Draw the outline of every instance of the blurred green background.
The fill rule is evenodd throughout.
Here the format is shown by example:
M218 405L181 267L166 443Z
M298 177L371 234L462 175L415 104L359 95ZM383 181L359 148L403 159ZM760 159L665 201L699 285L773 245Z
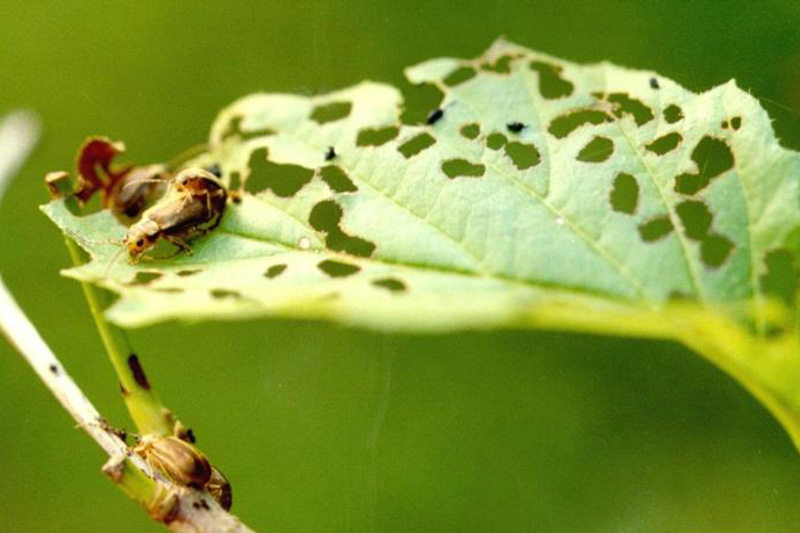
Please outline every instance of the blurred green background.
M367 532L800 531L800 459L777 424L735 383L687 350L673 344L536 332L476 332L443 336L397 336L313 322L264 320L232 324L167 324L133 332L132 339L160 395L197 433L200 445L231 479L235 493L234 511L256 530L267 532ZM800 4L795 0L679 1L657 0L548 2L499 0L480 2L191 2L131 2L1 2L0 7L0 113L22 106L36 110L43 120L44 138L0 206L0 270L23 307L83 388L113 423L129 427L112 373L77 284L57 275L70 262L58 232L36 208L48 199L41 179L47 170L71 169L76 148L87 135L100 133L126 141L132 161L161 161L204 139L216 111L237 97L260 90L317 94L369 79L400 84L404 66L435 56L478 56L498 35L579 63L607 59L629 67L652 68L697 91L733 78L763 100L785 145L800 149L800 97ZM33 532L162 531L99 473L104 456L64 413L19 356L0 339L0 530Z

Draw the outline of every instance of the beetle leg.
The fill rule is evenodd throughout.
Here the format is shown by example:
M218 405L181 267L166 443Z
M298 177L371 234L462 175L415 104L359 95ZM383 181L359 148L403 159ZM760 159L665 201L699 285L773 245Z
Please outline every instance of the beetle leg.
M171 243L179 247L183 251L189 255L193 255L193 251L191 247L183 240L178 237L169 235L164 235L164 238Z

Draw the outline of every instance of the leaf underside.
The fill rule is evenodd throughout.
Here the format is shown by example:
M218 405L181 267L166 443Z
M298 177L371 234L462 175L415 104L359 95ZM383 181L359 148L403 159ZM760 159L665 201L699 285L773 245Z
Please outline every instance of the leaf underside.
M393 87L368 81L335 93L313 97L260 93L241 99L222 111L212 127L208 151L190 163L196 165L219 164L229 188L243 188L242 202L228 204L221 226L192 243L194 254L157 254L134 265L113 257L127 229L106 211L76 217L61 200L43 206L47 215L91 254L92 262L64 273L105 287L121 295L107 315L122 326L140 326L168 319L231 319L273 314L327 318L375 327L417 330L536 325L625 334L675 337L674 302L739 318L744 311L751 328L763 334L770 326L772 301L794 301L800 192L800 155L779 146L768 117L754 98L730 83L697 95L654 73L630 70L605 63L580 66L500 40L476 60L437 59L406 69L411 83L431 85L444 96L418 124L403 123L403 95Z

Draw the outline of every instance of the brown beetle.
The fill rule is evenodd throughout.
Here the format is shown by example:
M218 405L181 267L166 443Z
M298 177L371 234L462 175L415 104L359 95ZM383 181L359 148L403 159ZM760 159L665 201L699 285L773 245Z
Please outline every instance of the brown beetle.
M203 168L190 168L181 172L169 183L167 191L157 203L143 213L141 219L129 228L127 235L123 242L127 249L132 263L136 263L141 256L162 238L191 253L191 249L184 239L207 232L219 224L226 204L227 192L220 179Z
M154 468L164 473L169 479L178 484L203 489L212 477L212 468L207 458L195 447L191 444L173 436L160 437L156 436L144 436L137 444L133 446L132 451L142 457Z
M219 504L224 510L229 510L232 505L232 489L230 483L220 471L211 465L205 455L190 443L176 436L159 437L155 436L144 436L131 450L146 460L151 467L162 472L173 482L177 484L207 491Z

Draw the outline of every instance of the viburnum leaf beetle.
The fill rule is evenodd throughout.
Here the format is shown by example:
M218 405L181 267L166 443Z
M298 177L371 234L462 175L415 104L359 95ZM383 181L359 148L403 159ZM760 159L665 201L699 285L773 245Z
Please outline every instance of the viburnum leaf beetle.
M222 473L210 464L206 456L190 443L176 436L144 436L131 448L133 452L145 459L151 467L163 473L174 483L200 490L206 490L226 511L232 507L232 492L231 485Z
M143 213L141 218L129 228L123 243L127 249L131 262L135 263L144 253L155 245L162 238L191 253L191 249L185 241L189 237L207 232L218 225L223 214L227 198L227 192L221 180L205 169L194 167L182 171L170 181L166 193L157 203Z

